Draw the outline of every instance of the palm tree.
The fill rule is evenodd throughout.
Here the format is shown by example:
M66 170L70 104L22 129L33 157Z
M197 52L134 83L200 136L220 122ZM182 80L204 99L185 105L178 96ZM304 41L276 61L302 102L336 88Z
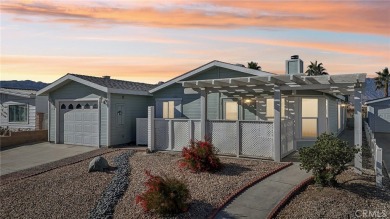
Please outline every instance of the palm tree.
M305 73L309 76L324 75L328 75L328 73L327 73L325 68L324 68L322 63L317 64L317 61L313 62L315 63L311 62L310 61L310 65L308 65L307 70Z
M249 61L247 67L251 69L260 70L261 70L261 66L259 66L257 62L255 62L251 61L250 63Z
M389 95L388 88L389 90L390 76L389 71L387 67L382 70L383 71L376 72L377 75L379 75L375 78L376 90L381 89L383 88L384 90L385 97L388 97Z

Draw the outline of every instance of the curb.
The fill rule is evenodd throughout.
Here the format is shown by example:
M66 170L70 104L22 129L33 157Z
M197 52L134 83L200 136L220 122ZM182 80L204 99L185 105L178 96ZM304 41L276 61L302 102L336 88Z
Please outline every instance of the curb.
M99 153L72 161L73 160L68 161L63 164L53 165L55 166L34 173L25 175L15 179L12 179L5 183L1 183L0 187L3 186L7 185L14 182L18 181L35 176L63 167L75 164L86 160L89 159L106 154L122 150L127 150L125 149L115 149L108 151L104 151L100 153ZM69 159L72 157L67 157L69 158L64 158L60 160L51 162L50 163L39 165L41 166L34 167L27 169L18 171L10 174L18 174L18 172L23 171L30 171L34 169L35 168L43 167L47 165L51 164L55 162L60 162L66 160L64 159ZM7 174L3 176L11 176L13 176L8 174Z
M277 215L282 209L284 207L309 184L313 182L314 181L314 177L312 175L304 180L299 184L292 189L280 202L276 205L268 215L267 218L268 219L276 218Z
M234 192L230 195L226 197L224 201L216 208L214 208L214 209L208 218L210 219L214 219L218 213L220 211L232 200L236 197L241 193L250 187L251 187L255 184L276 173L294 164L291 162L289 162L278 168L259 177L248 183Z

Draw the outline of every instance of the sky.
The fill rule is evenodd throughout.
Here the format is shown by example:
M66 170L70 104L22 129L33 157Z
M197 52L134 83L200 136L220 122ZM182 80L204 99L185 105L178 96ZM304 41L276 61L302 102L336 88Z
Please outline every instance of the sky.
M332 1L326 0L299 1L253 0L185 0L162 1L144 0L126 0L65 1L1 0L0 5L0 26L1 80L30 80L46 82L52 82L68 73L75 73L96 76L110 75L111 78L150 83L168 80L214 60L218 60L235 64L246 64L251 61L258 62L264 71L284 74L286 61L292 55L299 55L305 66L317 60L322 63L330 74L358 73L367 73L370 78L378 71L390 66L390 0L363 0L359 1L347 0Z

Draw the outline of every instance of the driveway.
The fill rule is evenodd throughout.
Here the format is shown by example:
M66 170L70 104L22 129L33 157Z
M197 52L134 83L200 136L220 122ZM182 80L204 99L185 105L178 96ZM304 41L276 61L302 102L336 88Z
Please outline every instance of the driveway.
M375 133L374 135L378 146L382 148L382 158L386 166L388 173L390 170L389 171L390 165L390 133Z
M0 152L0 175L3 175L21 170L26 169L43 164L48 163L55 161L87 152L98 149L97 147L78 146L72 145L54 144L46 142L41 143L29 145L25 145L9 149L4 150Z

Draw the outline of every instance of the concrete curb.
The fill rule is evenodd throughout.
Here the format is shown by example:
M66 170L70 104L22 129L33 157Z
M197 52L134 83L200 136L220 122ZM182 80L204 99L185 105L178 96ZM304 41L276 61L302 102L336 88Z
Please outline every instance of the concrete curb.
M232 200L236 197L241 193L250 187L257 183L274 174L294 164L291 162L288 163L286 163L282 166L257 178L256 178L252 181L248 183L234 192L230 195L226 197L224 201L216 208L214 208L214 209L208 218L210 219L214 219L218 213L220 211Z
M267 218L268 219L276 218L277 215L282 209L284 207L299 193L303 190L306 186L314 181L314 177L312 176L310 176L292 189L282 200L278 203L268 215Z
M128 150L126 149L114 149L107 151L103 151L100 153L95 154L85 157L81 157L75 160L72 160L72 157L65 158L60 160L30 168L25 170L21 170L16 172L7 174L3 176L0 179L5 177L4 176L8 177L12 177L11 178L10 180L2 180L7 182L5 183L1 183L0 187L11 183L14 182L28 178L42 174L50 171L56 169L74 164L99 156L110 153L122 150ZM53 165L53 166L46 169L45 170L45 166L51 166L49 165ZM19 177L17 176L22 173L22 176ZM29 171L34 172L30 174L29 175ZM15 176L15 179L12 179L13 176ZM37 172L34 171L38 168ZM41 168L44 170L39 170ZM85 153L89 153L91 152L87 152ZM77 155L75 156L79 156L81 155ZM59 163L57 164L54 163ZM25 174L23 173L26 172Z

